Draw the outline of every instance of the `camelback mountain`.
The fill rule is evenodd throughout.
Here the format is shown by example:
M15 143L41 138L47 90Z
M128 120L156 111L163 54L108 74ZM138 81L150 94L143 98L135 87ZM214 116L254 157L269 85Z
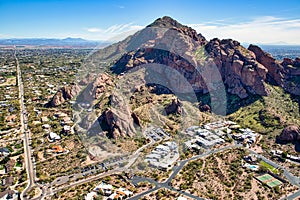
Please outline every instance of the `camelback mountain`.
M231 39L221 39L215 38L209 41L202 35L190 27L181 24L172 18L166 16L156 20L151 24L120 42L113 44L94 53L91 57L93 57L93 62L99 61L98 65L93 63L93 66L100 66L102 62L108 65L105 70L109 74L101 73L95 78L89 73L81 83L86 83L70 85L69 88L63 88L57 92L49 103L50 106L57 106L68 100L72 99L80 93L82 99L98 99L102 94L107 96L109 105L112 99L119 99L112 94L107 94L107 88L115 87L113 85L115 80L122 79L123 75L142 66L146 68L153 64L163 66L158 70L163 78L163 82L171 85L170 91L162 89L158 90L162 93L167 92L180 93L191 92L190 88L199 96L209 94L213 91L221 90L223 86L226 95L233 95L242 101L255 96L262 97L270 95L272 87L279 87L286 93L293 95L298 99L298 95L300 95L300 57L294 60L286 58L282 61L276 60L271 55L255 45L251 45L247 48L243 47L239 42ZM139 120L135 112L123 106L130 119L125 120L118 122L113 122L112 117L117 112L108 107L100 107L101 101L94 106L103 109L99 120L106 123L110 132L114 132L113 137L124 135L132 135L133 127L131 123ZM120 124L130 123L127 133L122 128ZM183 78L189 84L183 84L179 80ZM209 105L204 105L205 110L211 110ZM148 84L147 77L145 77L144 85ZM89 90L81 92L78 88ZM175 70L178 73L173 73L169 70ZM225 95L216 91L217 94ZM157 84L157 88L161 84Z

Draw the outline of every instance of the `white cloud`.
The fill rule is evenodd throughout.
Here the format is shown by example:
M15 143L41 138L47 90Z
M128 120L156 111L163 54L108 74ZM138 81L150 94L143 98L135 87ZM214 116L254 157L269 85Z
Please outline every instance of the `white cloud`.
M87 31L93 33L101 32L102 30L98 28L88 28Z
M300 19L289 19L279 18L271 16L265 16L263 17L256 18L250 21L237 23L227 23L224 21L211 22L199 24L190 24L190 26L209 39L216 38L214 37L223 38L232 38L241 42L254 43L269 43L284 42L292 44L300 44Z
M133 23L129 23L127 24L116 24L109 27L105 29L98 28L94 27L90 28L85 28L86 32L83 37L89 39L95 40L99 40L118 41L124 39L128 36L132 34L133 34L139 30L141 30L145 26L133 25Z

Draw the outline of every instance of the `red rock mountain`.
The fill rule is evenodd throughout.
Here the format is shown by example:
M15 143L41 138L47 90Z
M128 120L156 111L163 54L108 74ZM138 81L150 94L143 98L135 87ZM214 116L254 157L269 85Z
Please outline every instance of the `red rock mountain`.
M220 85L224 84L227 92L231 94L235 94L242 98L247 98L250 94L268 95L268 91L264 83L268 83L281 86L288 92L296 95L300 95L300 59L284 59L284 61L278 61L259 47L251 44L248 49L244 48L239 42L229 39L220 40L216 38L208 41L201 35L191 28L183 25L169 17L165 16L156 20L145 28L122 41L100 50L94 55L98 60L107 61L115 60L115 65L111 66L111 71L117 74L129 71L139 66L158 64L166 66L158 71L163 77L163 81L172 85L175 93L188 91L192 87L195 92L205 94L212 90L217 90ZM63 102L63 95L57 94L50 105L56 105L56 102ZM183 84L182 77L190 84ZM97 87L97 91L93 91L95 94L102 89ZM175 71L179 73L172 73Z
M266 84L277 85L283 88L285 91L295 95L300 95L300 58L294 60L288 59L281 61L274 59L271 55L264 51L259 47L251 44L248 49L244 47L237 41L230 39L225 39L221 40L217 38L208 41L201 35L191 28L183 25L169 17L163 17L156 20L147 27L122 41L109 46L96 52L92 56L103 63L113 63L110 67L111 73L122 75L130 72L142 67L146 68L145 83L155 85L154 78L162 85L167 88L175 94L184 93L195 92L199 94L206 94L214 90L218 94L226 96L227 93L235 95L242 99L245 99L253 94L263 96L270 94ZM134 121L138 121L138 119L127 106L123 105L117 96L112 95L112 103L120 107L116 109L109 108L103 111L98 120L108 132L110 137L116 138L127 136L131 136L135 133ZM87 83L94 76L89 76L79 83L87 86L85 90L81 94L83 99L89 101L96 99L105 91L108 86L114 87L113 80L114 76L101 73L93 82ZM75 86L65 87L57 92L50 103L51 106L56 106L72 98L78 94L78 86L74 85ZM181 113L181 106L180 102L174 100L167 110L171 113ZM207 105L201 109L204 111L211 111L210 107ZM226 90L225 94L217 91ZM150 78L151 73L155 74Z
M265 85L267 83L279 85L292 94L300 95L300 82L297 77L300 73L299 63L299 59L293 60L286 59L282 62L276 60L269 54L260 49L259 47L252 45L247 49L242 46L239 42L229 39L221 40L216 38L208 41L200 34L191 28L183 25L169 17L164 17L158 19L141 31L121 42L115 45L126 51L111 69L113 72L118 74L129 71L139 66L147 65L155 63L167 66L166 69L162 69L162 74L164 74L165 82L177 82L176 88L180 91L185 91L184 85L177 81L179 77L183 75L196 92L208 93L208 84L214 85L218 81L224 83L228 93L238 95L241 99L246 98L251 94L268 95L268 91ZM168 73L168 67L169 67L179 72L179 74L172 73ZM218 80L217 75L219 72L222 80ZM206 80L217 80L211 82Z

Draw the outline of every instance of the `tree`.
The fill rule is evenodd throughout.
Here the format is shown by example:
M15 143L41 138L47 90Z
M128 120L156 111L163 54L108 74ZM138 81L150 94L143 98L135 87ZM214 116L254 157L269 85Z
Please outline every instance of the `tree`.
M284 153L283 151L281 155L282 159L285 159L283 160L287 159L288 154L285 150Z

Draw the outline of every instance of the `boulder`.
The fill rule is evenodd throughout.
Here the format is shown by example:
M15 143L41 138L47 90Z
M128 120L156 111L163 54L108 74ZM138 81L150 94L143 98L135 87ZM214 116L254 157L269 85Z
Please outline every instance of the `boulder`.
M125 104L123 100L119 97L114 94L110 96L111 107L106 109L101 115L98 119L98 121L100 125L104 131L108 131L108 137L112 138L117 139L121 137L133 137L136 132L136 130L134 124L134 119L130 111L130 110L129 106Z
M172 99L171 105L170 103L165 109L167 115L172 114L181 114L182 112L182 104L178 99L177 97L176 99Z
M300 131L299 126L295 125L292 125L285 127L282 132L277 138L279 141L284 142L294 142L298 140L300 140Z

